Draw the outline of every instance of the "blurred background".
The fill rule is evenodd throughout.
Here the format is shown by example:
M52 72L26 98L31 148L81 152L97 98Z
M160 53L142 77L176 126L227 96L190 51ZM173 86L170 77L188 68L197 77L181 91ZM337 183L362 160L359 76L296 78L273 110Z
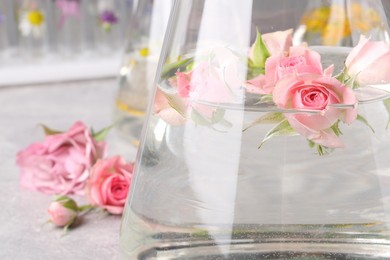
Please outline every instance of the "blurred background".
M133 6L138 1L128 0L0 0L0 86L32 84L59 81L111 77L119 73L119 67L128 29Z

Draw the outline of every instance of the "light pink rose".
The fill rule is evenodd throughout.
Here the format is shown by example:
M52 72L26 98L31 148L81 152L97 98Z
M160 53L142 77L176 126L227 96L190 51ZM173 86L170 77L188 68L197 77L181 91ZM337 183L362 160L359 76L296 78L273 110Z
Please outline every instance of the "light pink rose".
M289 52L287 53L272 55L266 60L265 67L265 75L261 74L255 78L247 81L246 87L249 92L261 94L270 94L272 91L277 81L286 75L293 73L301 74L304 73L323 74L320 54L304 46L298 46L296 47L290 47Z
M192 100L199 101L213 102L217 103L222 102L227 102L232 99L231 94L228 87L225 82L221 78L219 73L215 67L207 62L202 62L196 66L196 68L192 71L190 85L192 90L189 94Z
M50 135L46 137L43 143L34 143L29 146L17 154L17 164L21 170L20 181L23 188L39 191L46 194L60 194L58 195L72 194L83 195L84 191L85 183L89 175L89 171L92 165L100 158L104 157L106 149L106 143L95 141L86 127L82 122L76 122L67 132L59 134Z
M60 199L52 202L49 207L48 212L49 213L51 222L57 226L62 227L69 226L74 223L77 217L78 213L77 205L72 199L65 197L64 197Z
M382 41L371 41L363 36L361 36L360 40L357 46L353 48L347 57L345 64L347 69L347 74L358 81L359 84L381 84L390 82L390 44Z
M176 82L171 86L177 87L178 95L183 98L187 98L196 102L201 101L217 103L234 102L241 98L244 93L242 86L246 76L246 71L238 55L228 48L224 47L213 47L199 54L200 57L208 57L208 59L201 58L200 60L196 60L191 71L176 73Z
M342 147L342 143L330 127L340 119L349 124L353 122L357 116L357 110L356 108L357 100L351 88L347 87L336 79L331 77L315 74L302 74L300 75L292 74L282 78L277 82L273 92L273 99L279 108L283 109L319 111L316 113L309 113L301 112L284 113L290 124L297 132L315 143L331 148ZM345 108L337 108L331 105L345 105Z
M292 45L292 34L293 30L289 28L289 30L282 31L278 31L270 33L263 34L262 37L263 41L267 48L271 56L272 55L278 55L283 54L289 51L289 49ZM249 51L249 56L253 61L253 55L254 45L252 45Z
M178 72L176 73L177 81L177 85L176 83L178 93L180 97L188 98L190 92L192 91L194 87L191 83L192 72L188 72L186 73L182 72Z
M172 107L164 93L158 88L157 89L157 90L154 101L154 114L159 117L164 121L169 124L174 125L181 125L185 123L186 122L186 118L181 115L176 109ZM181 101L176 99L178 104L185 109L185 105L181 103ZM171 97L174 98L176 97Z
M105 209L112 214L122 214L125 203L132 179L133 173L133 165L127 163L119 155L111 158L103 160L99 160L92 168L90 177L86 186L86 195L91 204Z

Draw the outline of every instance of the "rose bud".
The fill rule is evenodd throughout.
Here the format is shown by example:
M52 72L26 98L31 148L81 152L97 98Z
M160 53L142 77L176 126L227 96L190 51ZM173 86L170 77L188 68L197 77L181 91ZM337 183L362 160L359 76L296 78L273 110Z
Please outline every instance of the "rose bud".
M73 199L70 198L65 196L61 196L51 203L49 207L48 212L49 213L51 222L55 225L61 227L67 227L73 224L77 217L78 211L78 207L76 203Z

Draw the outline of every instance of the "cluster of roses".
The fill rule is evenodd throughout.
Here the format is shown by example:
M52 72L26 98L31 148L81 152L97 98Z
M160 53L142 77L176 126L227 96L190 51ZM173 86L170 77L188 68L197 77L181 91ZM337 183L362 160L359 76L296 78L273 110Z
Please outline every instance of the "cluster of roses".
M258 32L256 40L250 49L247 64L242 65L241 60L231 51L213 50L208 59L201 58L196 61L192 60L184 60L177 63L175 74L169 80L170 85L177 90L178 100L158 90L155 101L155 114L167 122L173 124L181 124L189 118L195 119L194 112L202 115L202 122L215 123L221 116L214 110L208 110L195 102L185 100L198 100L219 103L234 102L234 96L241 97L243 88L248 92L259 96L259 100L270 100L282 111L288 110L288 113L272 113L256 121L260 124L262 121L278 123L262 141L268 140L272 134L277 135L286 134L293 135L298 134L305 137L311 144L319 149L343 147L338 126L340 122L350 124L355 120L366 121L356 113L358 101L352 89L369 85L390 83L390 75L387 68L390 59L390 45L383 41L372 41L363 36L355 47L351 49L344 63L344 68L338 75L333 75L335 69L333 64L326 68L322 67L321 56L318 52L308 47L305 42L294 47L292 43L292 30L269 33L262 35ZM241 67L246 67L247 71L246 75L239 71Z
M75 122L67 132L58 132L45 128L47 136L43 142L32 144L17 154L17 164L21 170L20 181L23 188L38 191L46 194L59 196L50 206L48 211L52 222L58 226L68 227L75 221L78 214L92 207L102 208L113 214L122 214L125 202L132 178L133 170L133 165L127 163L119 156L106 158L107 145L102 139L107 129L92 134L82 122ZM85 195L90 204L79 207L74 200L65 195Z

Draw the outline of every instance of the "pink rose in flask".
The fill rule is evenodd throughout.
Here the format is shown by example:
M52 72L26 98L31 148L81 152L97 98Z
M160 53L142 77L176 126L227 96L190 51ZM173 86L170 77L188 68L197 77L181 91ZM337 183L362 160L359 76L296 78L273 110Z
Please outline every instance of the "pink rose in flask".
M390 82L390 72L389 68L390 60L390 44L383 41L371 41L362 35L357 46L353 48L347 57L345 64L346 66L346 72L352 79L356 80L358 84L362 85L367 84L382 84Z
M239 64L241 64L239 57L233 53L230 49L223 47L216 47L206 51L200 56L208 57L208 60L201 59L193 64L193 68L188 72L176 72L176 85L179 97L188 98L193 101L203 101L217 103L221 103L234 102L242 97L242 87L245 76L245 72L244 67L240 68Z
M318 144L331 148L342 147L343 145L335 133L332 131L331 126L336 123L339 119L349 124L353 122L357 116L357 110L356 108L357 100L352 90L334 78L316 74L304 74L300 75L292 74L278 81L273 92L273 99L279 108L284 109L299 110L291 113L285 113L285 116L293 129L308 139ZM315 113L305 113L305 109L313 112ZM344 108L336 107L331 105L344 106Z
M72 194L83 195L86 181L89 175L89 171L93 164L100 158L104 157L106 150L106 142L96 142L91 134L82 122L76 122L67 132L50 135L48 135L42 143L34 143L29 146L17 154L17 164L21 170L20 180L22 188L39 191L46 194L56 194L61 195Z
M292 29L288 29L290 30L271 32L273 33L267 33L262 35L262 38L271 56L272 55L279 55L288 52L289 49L292 45ZM254 59L254 45L252 45L249 51L249 58Z
M261 94L270 94L272 91L277 81L286 75L293 73L302 74L302 73L323 74L321 62L321 56L316 52L304 46L299 46L295 47L290 47L289 52L273 55L272 55L266 60L265 67L265 75L261 74L255 78L247 81L247 89L251 92Z
M157 90L154 101L154 114L159 117L167 123L173 125L181 125L185 123L186 119L182 114L181 115L178 110L182 110L180 112L185 113L186 113L185 109L186 109L185 105L178 99L172 96L171 105L166 95L158 87ZM176 109L172 107L173 100L177 101L176 102Z
M127 163L119 155L111 158L103 160L99 160L93 167L91 170L91 174L86 186L86 195L91 204L105 209L112 214L122 214L132 178L133 172L133 165Z

